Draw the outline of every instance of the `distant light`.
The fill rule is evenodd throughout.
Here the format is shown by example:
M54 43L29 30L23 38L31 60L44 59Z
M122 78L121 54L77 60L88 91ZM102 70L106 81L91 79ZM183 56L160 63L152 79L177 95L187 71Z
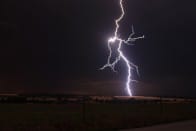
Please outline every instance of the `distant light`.
M108 43L114 43L115 42L117 38L115 37L111 37L113 38L109 38Z

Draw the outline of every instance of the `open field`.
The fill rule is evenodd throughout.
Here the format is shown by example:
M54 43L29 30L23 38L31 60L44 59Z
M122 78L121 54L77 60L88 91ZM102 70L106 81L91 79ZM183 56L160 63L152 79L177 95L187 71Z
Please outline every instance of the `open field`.
M84 104L80 103L58 104L26 104L22 103L18 104L0 104L0 130L11 131L41 131L45 130L49 131L86 130L90 131L95 130L117 130L122 129L139 127L151 125L156 124L165 123L173 121L192 119L196 118L196 103L164 103L160 104L156 103L134 104L126 103L122 104L118 103L113 104L111 103L88 103Z

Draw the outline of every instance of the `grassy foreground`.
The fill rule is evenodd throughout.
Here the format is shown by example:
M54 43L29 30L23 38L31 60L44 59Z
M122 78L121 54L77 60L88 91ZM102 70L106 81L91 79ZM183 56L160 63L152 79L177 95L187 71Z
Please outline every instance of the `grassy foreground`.
M3 131L63 131L68 130L72 131L85 130L83 131L90 130L88 131L97 130L117 130L122 129L139 127L168 122L180 120L192 119L196 118L196 104L192 103L160 104L89 104L82 105L84 104L0 104L0 130Z

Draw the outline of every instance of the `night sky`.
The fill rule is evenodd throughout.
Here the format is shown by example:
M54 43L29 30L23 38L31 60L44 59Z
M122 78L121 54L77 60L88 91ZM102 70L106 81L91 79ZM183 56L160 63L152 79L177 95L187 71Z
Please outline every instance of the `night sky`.
M35 93L66 93L112 95L127 95L124 89L124 84L126 76L126 69L124 64L120 63L117 67L118 73L113 73L109 68L103 71L97 70L106 63L108 54L107 43L108 37L112 36L115 28L114 19L118 18L121 12L120 11L118 0L16 0L2 0L0 3L0 64L0 92ZM133 91L135 95L174 96L196 97L196 86L195 82L196 64L196 38L196 4L195 0L124 0L125 10L126 14L120 25L119 33L121 37L127 38L131 30L131 25L134 25L136 35L145 35L145 39L136 41L134 46L123 46L123 50L131 61L139 66L140 77L134 74L135 78L139 81Z

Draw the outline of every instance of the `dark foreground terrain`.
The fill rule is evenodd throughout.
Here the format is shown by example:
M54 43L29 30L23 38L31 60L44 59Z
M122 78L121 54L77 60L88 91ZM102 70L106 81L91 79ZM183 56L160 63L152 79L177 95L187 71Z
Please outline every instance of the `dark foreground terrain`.
M196 120L188 120L186 121L176 122L164 124L152 126L140 128L131 129L121 130L122 131L195 131L196 129Z
M20 103L16 104L10 103L4 103L0 104L0 130L3 131L65 131L69 130L73 131L84 130L84 131L89 130L89 131L96 130L112 130L127 129L131 128L147 126L152 125L163 123L168 123L174 121L187 120L196 118L196 102L191 102L187 103L183 102L181 103L132 103L94 103L72 103L58 104L52 103L48 104L40 103Z

